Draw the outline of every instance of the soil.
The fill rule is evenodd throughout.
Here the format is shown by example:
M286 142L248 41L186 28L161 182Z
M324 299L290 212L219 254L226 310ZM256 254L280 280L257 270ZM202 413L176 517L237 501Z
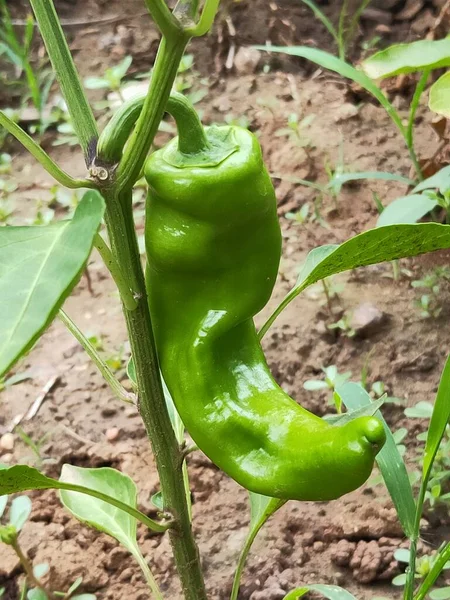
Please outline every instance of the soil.
M207 96L199 103L205 123L245 117L251 130L259 135L269 170L275 177L284 245L280 276L271 301L257 320L259 325L292 286L308 251L318 245L340 242L376 224L375 192L385 204L407 192L405 184L370 181L345 186L336 200L326 196L319 202L316 191L290 182L296 177L327 183L326 166L337 167L342 157L347 171L386 170L408 176L410 165L405 146L385 113L338 78L298 60L262 55L246 47L253 43L306 44L333 50L328 34L300 2L254 2L252 11L246 1L227 6L210 37L192 44L196 70L207 79ZM323 379L322 367L336 365L340 373L351 371L353 380L360 380L362 369L368 369L368 383L383 380L389 395L401 398L401 404L386 404L382 410L393 431L405 426L409 469L417 469L418 433L426 429L426 421L406 419L403 409L423 400L433 400L450 343L448 287L443 281L438 299L442 310L437 318L423 319L414 304L421 292L410 285L435 266L448 264L448 253L440 252L400 263L401 277L394 281L392 265L379 265L338 276L332 283L341 287L330 317L320 286L296 299L277 320L263 343L271 369L280 384L300 403L321 416L331 410L328 393L307 392L302 385L307 379ZM240 600L277 600L293 587L318 582L342 585L360 599L381 596L398 599L402 591L389 583L403 568L393 557L395 549L407 546L386 490L373 479L360 489L332 503L289 503L274 515L258 536L243 575ZM116 400L87 356L58 320L14 371L32 370L32 378L2 391L0 398L0 435L17 415L25 412L47 383L57 378L35 418L21 425L34 442L41 440L40 458L44 472L57 478L63 463L81 466L112 466L130 475L139 487L139 508L152 517L157 514L149 499L159 489L157 474L141 420L135 410ZM149 595L137 565L116 541L75 521L62 507L54 491L32 492L33 514L20 535L21 544L35 564L48 561L52 566L48 581L53 589L65 589L79 576L83 577L82 591L95 593L98 599L145 599ZM200 451L188 457L194 516L194 532L200 548L210 599L223 600L229 597L233 572L249 523L247 493L214 466ZM141 0L129 0L125 16L122 3L88 0L57 3L83 76L97 74L131 52L136 73L150 69L159 37L145 17ZM129 354L125 328L114 286L95 251L89 262L90 285L84 276L63 308L86 334L101 337L107 355L121 355L123 365ZM381 32L384 43L427 34L439 11L440 2L422 2L410 19L394 20L410 2L391 2L392 10L381 7L385 22L365 18L352 52L359 55L362 41ZM16 224L35 216L37 201L50 198L51 179L12 142L7 148L13 155L13 177L20 185L13 196ZM167 537L151 534L140 526L137 533L140 546L167 598L182 599ZM450 520L446 505L424 518L419 552L430 554L447 536ZM6 600L17 600L23 575L14 554L4 545L0 550L0 586L6 586ZM378 316L354 338L326 327L345 313L350 319L359 306ZM420 109L416 139L419 156L430 157L439 145L425 106ZM67 147L51 148L52 133L42 142L64 169L82 177L85 168L79 151ZM0 462L37 464L37 458L16 434L14 448L0 451ZM279 135L291 113L312 119L299 138ZM404 112L410 100L401 86L393 92L393 101ZM308 202L309 218L302 224L289 217ZM142 204L136 203L138 230L142 233ZM336 18L336 6L323 3L328 16ZM22 17L20 2L12 8ZM127 383L123 367L118 373ZM321 218L314 219L314 205Z

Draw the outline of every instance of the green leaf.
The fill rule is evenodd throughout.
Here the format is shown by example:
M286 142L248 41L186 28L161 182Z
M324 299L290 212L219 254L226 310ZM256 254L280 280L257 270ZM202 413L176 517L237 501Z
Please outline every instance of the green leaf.
M422 477L424 482L428 480L434 460L436 454L440 444L450 417L450 356L446 362L441 378L429 426L427 440L425 446Z
M79 204L72 220L53 223L42 227L4 227L0 229L0 295L3 309L0 313L0 377L32 346L52 320L60 306L78 281L91 251L94 237L101 222L104 210L104 201L98 192L88 190Z
M392 583L395 586L404 586L406 582L406 575L407 574L403 573L393 578Z
M303 383L303 388L308 391L316 391L330 389L328 384L324 381L320 380L308 380Z
M38 579L40 579L48 573L50 569L50 565L47 563L40 563L42 564L35 565L33 568L33 572L34 576Z
M327 422L333 423L335 425L343 425L357 418L365 416L372 416L376 414L379 409L384 403L384 398L380 398L380 399L372 401L370 405L361 406L360 408L353 410L340 414L325 415L324 418ZM340 394L337 394L339 402L341 402Z
M84 79L84 84L87 89L95 90L100 89L106 89L110 87L109 83L106 79L98 77L88 77Z
M414 185L414 181L405 177L387 172L371 171L359 172L335 173L328 183L326 187L335 191L336 193L340 191L341 187L346 183L359 180L373 180L396 181L410 185Z
M339 586L319 584L314 584L310 585L306 585L290 592L282 600L296 600L310 591L317 592L330 600L356 600L356 598L349 592Z
M450 586L445 586L447 587L438 588L433 590L429 592L429 598L432 600L448 600L450 597Z
M411 554L409 549L405 549L399 548L401 549L397 549L394 553L394 557L397 561L409 564L410 558L410 554Z
M32 507L31 499L27 496L19 496L14 499L11 504L10 513L9 524L14 526L18 532L20 531L28 519L31 513Z
M133 507L123 503L114 496L110 496L96 490L58 480L45 476L36 469L25 465L16 465L12 467L0 469L0 495L21 492L36 489L60 489L78 492L97 498L114 506L126 512L141 522L154 531L161 532L165 531L166 527L150 519L145 515Z
M426 190L433 189L438 189L441 194L446 193L450 188L450 165L447 166L442 168L435 174L419 183L412 191L412 195L413 194Z
M72 597L71 596L72 600L96 600L96 596L93 594L86 593L86 594L77 595Z
M438 204L438 202L424 195L416 194L408 196L400 197L389 204L383 211L379 217L377 223L377 227L398 224L407 224L416 222L434 209Z
M160 511L164 511L164 501L163 496L161 491L156 492L153 496L152 494L151 500L152 504Z
M257 533L268 519L282 506L286 503L286 501L261 495L249 491L249 494L251 515L250 526L250 534Z
M383 423L386 434L386 443L376 457L377 463L397 512L398 517L406 534L409 538L414 531L415 505L413 494L407 471L392 434L381 413L377 411L376 415ZM372 400L368 393L358 384L349 382L335 390L347 408L354 409L371 404Z
M83 494L67 490L60 490L60 496L64 505L78 520L110 535L116 539L130 551L134 552L136 545L136 535L137 521L127 513L97 498L87 497ZM114 497L130 507L137 508L137 489L135 484L128 476L108 467L93 469L77 467L65 464L62 469L60 481L96 490L109 496Z
M352 66L344 61L328 53L321 50L304 46L279 47L275 46L254 46L260 50L281 53L300 57L311 61L326 69L333 71L346 78L353 80L374 96L380 103L389 115L402 134L405 135L405 130L398 113L381 90L365 73L356 69Z
M364 61L363 60L362 66L365 72L370 78L375 79L390 77L399 74L408 73L430 69L436 69L450 65L450 38L446 38L439 40L421 40L410 43L396 44L378 52Z
M404 413L407 417L414 418L427 418L427 419L431 418L433 411L433 404L429 402L425 401L419 401L415 406L406 408Z
M101 500L88 497L73 491L61 490L60 497L65 507L80 521L117 539L134 557L145 573L149 584L157 598L162 598L159 592L158 587L141 553L136 541L137 521L127 513ZM61 477L62 481L96 490L102 493L112 496L136 510L137 500L137 488L133 481L127 476L112 468L104 468L92 469L75 467L67 464L63 466Z
M308 255L303 268L300 273L297 283L271 315L258 334L261 339L284 308L306 288L322 279L341 272L359 267L418 255L435 250L450 248L450 226L431 223L421 223L419 224L410 224L392 225L373 229L358 235L340 245L326 245L313 249Z
M443 75L431 86L429 96L429 109L448 118L450 117L450 72L448 72Z
M74 593L82 583L83 579L80 575L69 588L68 592L66 592L70 595Z
M48 600L48 598L44 591L38 588L34 588L34 589L29 590L27 594L27 600Z

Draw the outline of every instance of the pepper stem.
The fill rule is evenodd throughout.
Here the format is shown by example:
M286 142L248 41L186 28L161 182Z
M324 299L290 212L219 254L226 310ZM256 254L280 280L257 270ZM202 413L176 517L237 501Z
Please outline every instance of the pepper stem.
M187 98L181 94L173 91L166 106L166 111L174 118L177 126L178 134L178 151L183 154L188 155L199 154L209 149L210 145L207 138L205 131L198 115L194 108Z

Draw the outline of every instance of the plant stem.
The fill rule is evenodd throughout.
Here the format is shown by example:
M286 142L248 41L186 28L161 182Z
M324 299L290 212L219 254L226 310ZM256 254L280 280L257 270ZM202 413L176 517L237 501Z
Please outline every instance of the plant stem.
M139 564L148 586L152 592L156 600L164 600L160 590L158 585L146 561L142 555L138 547L133 554Z
M74 179L57 165L51 158L24 130L1 111L0 112L0 126L2 126L22 144L57 182L70 189L87 188L97 189L97 185L94 181L85 179L85 180Z
M60 319L80 344L97 367L105 380L108 384L116 397L120 400L129 404L136 404L136 398L134 394L127 392L116 378L106 363L102 359L94 347L91 343L78 328L76 325L64 311L60 308L58 315Z
M413 534L410 539L410 558L406 576L406 582L403 597L404 600L413 600L414 592L415 569L416 565L417 544L420 534L420 522L429 476L428 472L428 476L422 480L421 486L416 504L415 518L413 528Z
M174 528L169 531L175 561L180 577L186 600L207 600L197 547L194 541L184 487L180 446L177 442L166 406L161 380L146 292L144 279L131 207L131 192L123 192L130 197L125 198L113 190L105 190L104 195L107 207L105 219L111 244L111 250L124 271L128 273L138 306L134 311L124 310L136 373L136 377L139 393L139 409L151 443L160 479L164 505L164 510L168 510L174 519Z
M40 580L36 578L33 571L33 567L30 561L26 555L25 555L20 546L17 538L9 544L13 549L17 555L22 566L26 574L28 581L31 585L40 589L50 598L54 597L51 591L50 591L44 586Z
M124 277L119 265L113 256L110 249L99 233L97 233L94 239L94 244L110 273L120 293L121 298L127 310L133 310L137 307L137 303Z
M414 148L414 125L416 113L419 106L420 99L422 94L425 89L430 72L429 68L428 70L424 70L416 86L413 97L411 102L409 115L405 138L409 153L419 180L423 180L422 170Z
M260 529L261 528L256 528L252 530L247 538L239 556L238 562L234 576L233 584L231 593L230 600L237 600L243 570L245 566L246 560L250 551L254 541Z
M160 122L164 114L167 101L169 97L184 51L189 39L184 33L171 41L163 39L159 48L147 96L134 130L124 151L122 159L117 170L116 189L123 190L131 189L138 178L145 160L157 131Z
M86 165L90 166L95 155L95 148L98 137L97 125L90 106L88 102L59 20L52 0L30 0L38 25L54 70L56 74L73 123L74 128L84 153Z
M450 543L447 543L445 547L441 550L437 558L430 571L421 585L417 593L414 597L414 600L423 600L430 589L438 578L447 562L450 560Z

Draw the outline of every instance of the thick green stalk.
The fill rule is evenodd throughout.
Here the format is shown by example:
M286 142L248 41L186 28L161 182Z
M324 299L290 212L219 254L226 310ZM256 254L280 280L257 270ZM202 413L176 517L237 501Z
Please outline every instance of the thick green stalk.
M116 189L122 190L130 189L138 179L145 160L157 131L179 67L180 62L189 38L182 32L179 36L170 41L163 39L159 48L146 100L133 132L126 147L116 175Z
M139 394L139 409L151 443L159 475L165 510L171 514L174 520L174 528L169 531L175 561L180 577L186 600L207 600L197 547L193 536L185 493L180 446L177 442L168 413L163 391L146 293L145 284L131 208L131 192L124 192L129 198L112 191L105 190L104 195L107 207L106 220L112 252L128 276L128 281L139 304L135 310L129 312L124 305L124 310L135 367Z

